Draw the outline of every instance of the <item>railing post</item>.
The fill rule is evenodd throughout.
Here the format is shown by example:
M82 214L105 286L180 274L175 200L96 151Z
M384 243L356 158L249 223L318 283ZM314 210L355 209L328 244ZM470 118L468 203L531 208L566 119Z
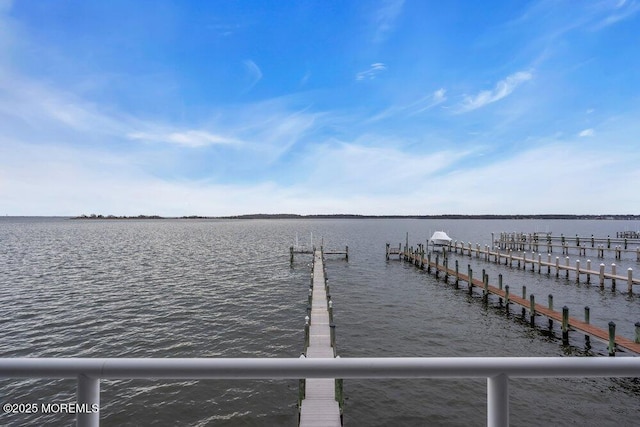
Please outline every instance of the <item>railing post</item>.
M487 426L492 427L509 427L509 407L508 384L508 376L505 374L500 374L487 379Z
M78 412L76 419L78 427L95 427L99 426L99 422L100 414L99 410L100 400L100 389L99 378L92 378L80 373L77 382L77 401L78 405L84 405L83 410Z

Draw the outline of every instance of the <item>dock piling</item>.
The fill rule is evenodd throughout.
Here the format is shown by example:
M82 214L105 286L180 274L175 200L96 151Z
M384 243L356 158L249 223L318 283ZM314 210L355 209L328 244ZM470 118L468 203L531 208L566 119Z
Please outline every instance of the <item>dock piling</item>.
M488 282L489 280L488 274L485 274L483 271L483 283L484 287L483 292L483 298L485 302L488 302L489 294Z
M562 340L564 345L568 345L569 343L568 318L569 320L569 308L565 305L562 309Z
M509 285L506 285L505 288L505 309L508 314L509 311Z
M590 308L589 306L585 306L584 310L585 322L587 324L591 323L590 322ZM587 334L585 334L585 342L587 346L590 346L590 336Z
M616 272L616 264L614 263L613 262L611 266L612 272L612 277L611 281L612 285L612 291L615 291L616 283L616 278L615 280Z
M530 297L530 323L531 327L535 327L535 314L536 316L535 307L535 298L533 294L531 294Z
M608 352L611 357L615 356L615 334L616 324L612 321L611 320L608 324L609 330L609 337Z

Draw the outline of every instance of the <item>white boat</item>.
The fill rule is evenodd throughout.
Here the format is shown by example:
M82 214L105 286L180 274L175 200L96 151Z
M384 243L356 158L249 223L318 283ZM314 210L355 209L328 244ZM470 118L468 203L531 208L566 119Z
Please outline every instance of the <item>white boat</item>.
M441 248L449 246L450 243L452 239L443 231L437 231L435 232L434 232L430 239L430 241L435 250L437 248Z

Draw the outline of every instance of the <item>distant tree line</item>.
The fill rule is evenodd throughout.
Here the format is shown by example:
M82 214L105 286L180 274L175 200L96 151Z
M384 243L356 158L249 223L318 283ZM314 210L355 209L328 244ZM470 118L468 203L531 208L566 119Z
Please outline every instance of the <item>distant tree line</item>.
M104 215L100 214L91 214L89 215L84 214L70 219L163 219L163 217L156 215L149 215L127 216Z
M489 214L468 215L460 214L422 215L368 215L346 214L314 214L310 215L288 214L251 214L228 216L200 216L196 215L177 217L164 217L157 215L119 216L112 215L92 214L88 215L84 214L71 219L165 219L169 218L174 219L404 219L494 219L498 220L511 219L534 219L557 220L640 220L640 215L630 214L602 215L549 214L515 214L511 215Z

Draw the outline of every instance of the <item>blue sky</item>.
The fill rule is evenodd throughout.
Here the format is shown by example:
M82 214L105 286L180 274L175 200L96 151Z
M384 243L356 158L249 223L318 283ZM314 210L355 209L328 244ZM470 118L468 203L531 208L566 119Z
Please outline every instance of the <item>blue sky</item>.
M566 1L284 1L0 1L0 215L72 215L96 213L120 215L228 215L248 213L296 213L413 214L640 213L640 0Z

